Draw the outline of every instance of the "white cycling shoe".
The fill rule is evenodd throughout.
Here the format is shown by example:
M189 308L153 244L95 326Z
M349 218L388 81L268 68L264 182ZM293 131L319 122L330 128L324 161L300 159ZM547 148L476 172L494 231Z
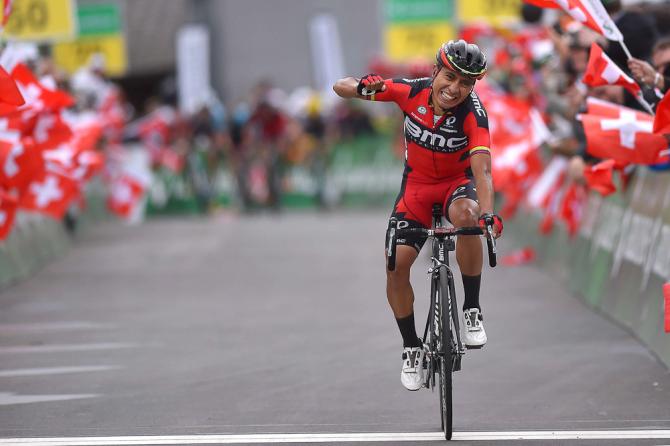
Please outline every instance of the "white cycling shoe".
M463 344L468 348L474 349L481 348L486 344L487 340L486 332L485 332L483 324L483 318L481 312L478 308L471 308L463 311L462 336Z
M401 373L401 382L406 389L412 391L417 391L423 386L424 380L424 373L423 364L425 353L422 347L409 348L404 348L402 356L403 362Z

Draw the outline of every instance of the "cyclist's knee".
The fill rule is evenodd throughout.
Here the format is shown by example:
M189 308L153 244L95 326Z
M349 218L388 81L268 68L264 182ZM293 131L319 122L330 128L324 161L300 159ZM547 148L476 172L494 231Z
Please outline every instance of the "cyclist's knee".
M479 211L479 207L477 203L471 200L463 199L453 203L449 210L450 221L457 227L465 227L478 226Z

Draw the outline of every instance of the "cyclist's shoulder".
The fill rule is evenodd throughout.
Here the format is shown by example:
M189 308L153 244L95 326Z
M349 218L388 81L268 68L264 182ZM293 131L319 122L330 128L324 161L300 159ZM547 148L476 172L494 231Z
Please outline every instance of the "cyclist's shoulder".
M463 102L459 106L462 112L464 117L470 114L474 115L476 121L480 124L488 121L488 116L482 101L475 91L473 90Z

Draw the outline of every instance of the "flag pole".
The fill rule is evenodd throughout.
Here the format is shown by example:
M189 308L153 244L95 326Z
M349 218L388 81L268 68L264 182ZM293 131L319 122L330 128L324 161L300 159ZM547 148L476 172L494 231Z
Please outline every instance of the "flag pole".
M653 109L643 96L642 92L639 92L636 96L637 101L643 106L647 112L654 116L655 116L655 113Z
M623 40L623 39L619 40L618 41L626 55L628 59L629 60L631 60L633 58L629 50Z
M655 115L653 109L643 96L641 92L636 95L637 102L638 101L649 114ZM618 41L625 53L628 59L629 60L633 59L632 55L623 40L624 39L618 40Z

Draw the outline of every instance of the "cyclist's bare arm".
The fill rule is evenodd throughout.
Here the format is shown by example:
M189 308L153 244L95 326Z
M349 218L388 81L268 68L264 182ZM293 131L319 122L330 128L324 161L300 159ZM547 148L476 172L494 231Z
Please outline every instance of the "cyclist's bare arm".
M472 154L470 158L470 163L474 178L477 196L479 202L481 214L493 214L494 192L491 171L491 158L490 154L485 152L482 147L482 150Z
M333 86L333 89L337 95L343 98L357 98L364 99L366 96L358 94L358 87L361 80L353 77L347 77L337 81ZM380 81L372 83L367 86L368 90L384 91L386 88L382 79Z

